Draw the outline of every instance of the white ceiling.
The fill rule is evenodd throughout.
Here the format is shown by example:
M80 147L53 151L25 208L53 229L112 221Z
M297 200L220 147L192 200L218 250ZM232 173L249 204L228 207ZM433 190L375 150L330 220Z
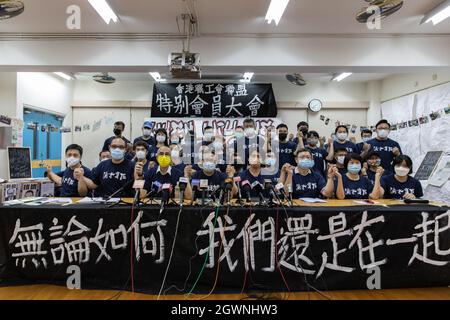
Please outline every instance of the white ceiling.
M379 34L450 33L450 18L435 27L431 24L419 25L424 14L443 0L405 0L402 9L382 22L382 29L374 31L368 30L365 25L358 23L355 19L356 12L367 3L363 0L291 0L279 26L265 24L264 19L270 0L197 0L197 9L199 16L201 34L284 34L311 33L328 34L333 33L356 34ZM108 0L120 19L119 23L107 26L86 0L23 0L26 6L24 14L9 20L0 21L0 32L25 33L29 32L48 33L75 33L79 32L112 33L178 33L175 17L186 11L183 0ZM67 7L73 4L81 6L82 21L81 30L75 31L66 29Z
M365 82L375 80L382 80L391 74L386 73L356 73L343 81L348 82ZM147 73L127 73L109 73L119 81L152 81L151 76ZM253 79L254 82L267 82L286 81L285 74L277 73L271 74L256 74ZM306 81L311 82L328 82L332 79L332 74L326 73L304 73L302 74ZM204 72L204 77L209 78L213 77L215 79L237 80L242 78L242 74L238 73L220 74ZM95 73L77 73L75 77L79 80L92 80L92 78ZM162 74L163 77L168 77L170 74Z

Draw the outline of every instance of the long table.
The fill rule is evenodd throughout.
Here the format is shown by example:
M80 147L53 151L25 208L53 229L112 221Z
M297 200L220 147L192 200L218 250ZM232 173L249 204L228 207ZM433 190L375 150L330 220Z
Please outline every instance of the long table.
M120 205L110 208L103 204L44 205L40 206L19 205L0 208L0 286L41 283L66 285L85 288L133 290L154 294L208 293L212 288L217 293L234 293L254 291L284 291L331 290L444 286L450 284L450 211L448 206L436 203L429 205L405 205L398 201L379 201L379 205L363 205L350 201L333 200L323 204L307 204L298 202L292 207L202 207L198 206L168 207L160 214L160 206L148 205L134 208L129 205Z

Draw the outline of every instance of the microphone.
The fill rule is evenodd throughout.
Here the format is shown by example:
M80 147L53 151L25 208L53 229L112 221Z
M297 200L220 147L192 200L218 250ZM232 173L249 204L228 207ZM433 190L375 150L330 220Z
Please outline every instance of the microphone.
M290 183L288 186L289 195L288 200L289 198L290 206L292 206L293 205L292 194L293 191L292 186Z
M152 187L150 191L146 194L144 198L151 198L149 197L154 196L160 192L161 192L162 188L161 189L162 185L160 182L156 181L154 181L152 185Z
M184 177L180 177L178 184L180 191L180 207L182 207L184 202L184 194L187 186L189 182L189 179Z
M168 203L170 198L170 194L172 193L172 185L169 183L167 183L162 185L162 192L161 205L160 214L162 213L164 209L164 205Z
M262 203L266 202L266 200L263 194L262 193L263 189L263 185L258 181L254 181L251 186L252 186L252 189L256 191L259 195L260 199L261 204Z
M144 188L145 180L135 180L134 185L133 183L133 187L135 190L135 194L133 202L133 205L135 205L139 203L140 201L140 191Z
M288 201L290 200L288 195L285 190L284 187L283 183L279 182L281 183L278 183L275 187L275 188L278 192L279 193L283 196L283 199L287 201L289 204L290 205L292 204Z
M265 189L268 190L269 190L269 204L272 204L274 201L274 197L276 200L277 196L272 182L270 179L265 179Z
M249 181L247 180L245 180L241 182L241 184L242 190L246 197L247 202L250 202L251 196L251 192L252 188Z
M120 194L127 188L131 186L134 182L134 179L130 179L132 180L127 181L122 187L117 190L112 194L108 197L106 197L106 199L107 201Z
M202 192L202 203L203 207L205 205L206 191L208 187L209 183L207 179L200 179L200 185L199 187Z
M230 205L230 196L232 191L233 185L233 178L226 178L224 182L224 188L226 193L227 201L227 205Z
M198 179L192 179L191 184L193 195L193 199L191 204L195 203L197 199L197 192L199 189L200 184L200 180Z
M241 190L240 186L241 178L240 176L236 176L238 177L234 177L234 179L233 179L237 187L238 191L238 201L241 205L242 197Z

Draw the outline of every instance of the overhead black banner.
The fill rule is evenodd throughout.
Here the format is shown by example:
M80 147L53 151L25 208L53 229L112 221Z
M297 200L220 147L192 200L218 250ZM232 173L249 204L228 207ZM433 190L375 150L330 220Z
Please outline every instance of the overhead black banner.
M216 212L214 208L185 207L180 216L178 233L175 237L179 208L168 208L159 216L159 207L146 207L135 210L132 217L130 207L114 207L74 205L70 207L47 206L43 208L21 207L0 208L0 286L17 284L54 283L65 285L79 278L81 289L102 288L130 290L133 282L136 291L154 294L167 294L208 293L214 285L217 271L220 266L215 293L237 293L250 290L279 292L284 291L305 291L313 287L320 290L381 289L411 287L447 286L450 282L450 211L444 207L423 206L357 207L318 207L268 208L222 208ZM162 283L170 259L166 282ZM174 238L176 238L172 259L170 260Z
M220 118L269 117L277 117L277 106L271 84L263 84L241 83L237 84L223 83L155 83L153 91L153 97L151 115L153 117L201 117L205 118L210 117Z

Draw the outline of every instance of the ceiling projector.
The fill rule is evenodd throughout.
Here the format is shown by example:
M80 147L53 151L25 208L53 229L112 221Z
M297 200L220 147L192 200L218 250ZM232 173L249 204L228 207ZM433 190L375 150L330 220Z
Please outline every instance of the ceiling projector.
M403 5L404 1L400 0L365 0L371 6L376 6L379 8L381 17L379 18L383 19L391 15L400 9ZM370 7L364 7L358 12L356 16L356 20L361 23L365 23L373 16L374 12L370 10L366 10Z
M24 6L23 2L19 1L14 1L10 0L6 1L0 0L0 19L8 19L16 16L21 14L24 10Z
M169 56L169 60L168 62L173 79L201 79L200 58L200 54L198 53L182 52L184 53L171 53Z

